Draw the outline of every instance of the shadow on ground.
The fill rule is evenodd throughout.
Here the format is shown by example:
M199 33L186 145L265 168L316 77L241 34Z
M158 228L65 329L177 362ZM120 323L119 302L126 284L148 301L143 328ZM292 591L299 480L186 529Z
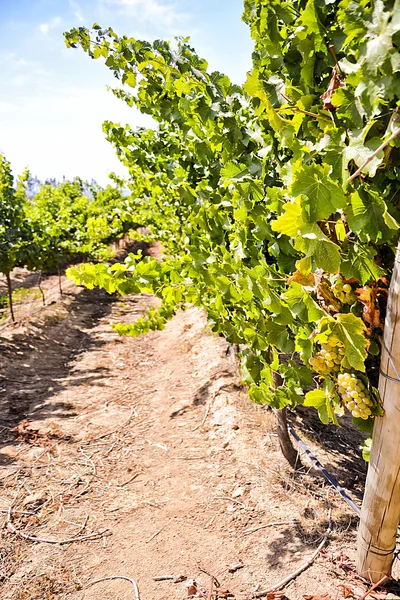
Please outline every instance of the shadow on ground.
M90 330L97 326L100 320L110 314L112 305L118 299L100 290L85 290L80 291L69 300L68 313L51 315L34 325L30 334L14 335L12 340L0 336L0 448L19 442L24 434L23 423L26 419L45 420L56 414L58 418L68 418L76 415L73 406L67 402L51 401L63 387L63 383L67 378L69 386L79 386L97 381L97 385L101 385L101 380L107 376L108 367L99 367L89 373L79 371L78 376L72 372L76 359L91 348L102 346L105 342L90 335ZM0 458L0 464L4 457Z
M352 423L351 417L347 416L339 418L339 427L333 424L325 425L319 420L317 413L314 409L298 405L295 410L288 415L288 420L304 442L308 445L310 441L320 447L321 451L316 451L317 457L323 465L339 482L345 488L361 501L367 472L367 464L362 457L361 446L367 436L357 429Z

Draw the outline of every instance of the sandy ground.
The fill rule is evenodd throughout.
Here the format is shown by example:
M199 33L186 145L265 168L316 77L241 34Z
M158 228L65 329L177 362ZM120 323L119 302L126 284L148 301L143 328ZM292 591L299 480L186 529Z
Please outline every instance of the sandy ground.
M138 598L132 582L119 578L92 583L107 576L133 578L137 583L141 600L183 599L188 596L188 580L196 579L198 597L245 599L276 584L309 559L322 540L331 520L329 540L310 567L284 588L284 594L269 594L268 600L281 597L297 600L308 596L315 599L358 598L369 588L354 576L355 517L353 513L303 458L305 470L295 475L286 464L279 450L273 416L267 409L252 405L241 385L237 362L223 339L209 332L202 312L192 308L177 315L164 330L135 339L119 337L110 327L110 322L132 322L153 301L150 296L118 298L96 291L79 290L64 280L65 296L57 295L58 277L49 277L43 284L51 298L47 307L31 306L31 314L14 326L5 321L0 332L1 357L0 362L0 509L4 518L0 544L0 589L3 600L48 599L98 600ZM323 427L313 413L302 409L289 417L300 434L359 503L362 492L366 468L359 455L360 438L346 423L343 428Z

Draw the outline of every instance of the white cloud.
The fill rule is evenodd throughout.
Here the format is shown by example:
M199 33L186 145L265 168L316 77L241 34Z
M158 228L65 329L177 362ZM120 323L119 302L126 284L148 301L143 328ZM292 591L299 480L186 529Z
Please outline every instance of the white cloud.
M7 82L11 89L15 86L20 88L25 86L27 94L32 92L32 86L39 85L44 85L54 74L52 69L46 68L41 62L34 60L28 60L15 53L7 53L0 56L0 60L4 65L3 75L7 78ZM0 100L10 94L10 91L5 92L4 89L0 91Z
M85 19L83 14L82 7L74 0L69 0L69 4L72 11L73 15L77 20L79 23L83 23Z
M61 18L57 16L55 17L54 17L48 21L40 24L39 26L39 30L42 34L47 35L49 31L57 27L61 22Z
M178 23L187 18L187 15L179 11L175 4L165 0L101 0L102 4L117 7L125 14L133 17L143 22L147 22L154 26L170 26Z

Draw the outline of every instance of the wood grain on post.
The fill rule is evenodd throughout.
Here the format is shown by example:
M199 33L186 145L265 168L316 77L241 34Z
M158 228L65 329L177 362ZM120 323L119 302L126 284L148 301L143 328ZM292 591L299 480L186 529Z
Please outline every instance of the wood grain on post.
M375 419L370 460L358 534L356 567L359 574L375 583L381 580L383 576L391 574L397 532L400 516L400 364L400 329L399 325L400 309L400 247L398 247L394 269L390 286L382 347L379 389L385 412L384 416Z

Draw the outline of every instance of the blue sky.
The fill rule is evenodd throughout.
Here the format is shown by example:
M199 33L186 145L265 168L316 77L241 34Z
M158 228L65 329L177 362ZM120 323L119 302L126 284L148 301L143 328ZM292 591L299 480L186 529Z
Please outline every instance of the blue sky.
M0 21L3 25L0 43L0 148L11 162L16 175L26 166L43 180L48 177L69 178L78 175L86 179L94 178L104 184L110 171L125 173L101 131L101 124L106 119L132 125L149 125L150 121L114 97L105 87L114 83L112 76L100 61L91 61L82 51L66 49L62 33L72 27L83 25L90 27L95 21L103 27L112 26L117 33L151 41L156 38L170 39L175 35L190 35L192 44L200 55L207 59L211 70L219 70L227 73L235 83L242 83L249 68L252 46L247 26L241 22L242 0L0 0Z

